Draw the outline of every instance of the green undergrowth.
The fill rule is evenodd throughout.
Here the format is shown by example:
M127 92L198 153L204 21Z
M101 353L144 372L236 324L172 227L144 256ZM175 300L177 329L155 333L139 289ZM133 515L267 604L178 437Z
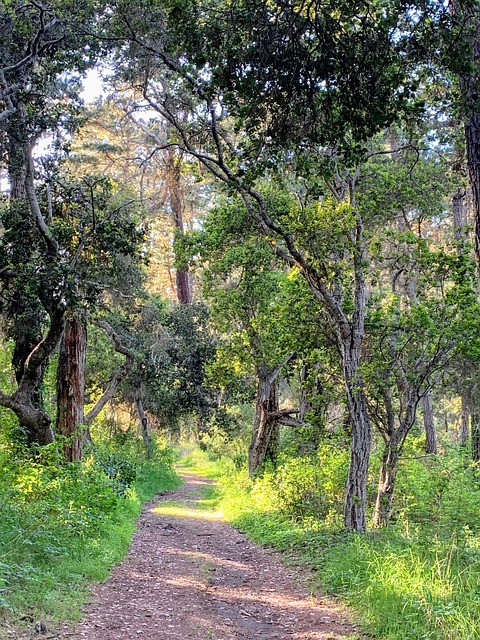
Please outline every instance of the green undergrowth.
M365 633L379 640L471 640L480 638L480 525L478 521L480 494L476 470L466 463L463 455L455 452L449 457L433 458L427 461L413 459L404 461L398 489L396 520L388 529L376 530L360 535L343 531L339 511L336 518L332 507L342 475L331 461L326 476L318 472L312 485L312 459L288 461L290 472L280 466L276 473L268 473L254 482L249 480L245 471L237 471L228 461L203 463L218 480L218 505L226 519L256 542L279 550L289 563L305 566L313 570L313 585L345 600L359 619ZM298 501L297 513L292 509L293 497Z
M122 436L110 441L100 441L94 449L87 451L82 462L66 464L62 459L61 447L56 443L44 448L35 456L4 448L0 450L0 619L9 624L37 620L76 620L87 597L89 583L104 579L113 565L125 555L143 503L156 494L179 486L180 479L173 469L174 453L163 444L158 443L153 456L147 460L138 441Z
M216 480L220 479L222 475L226 474L233 464L226 458L211 459L206 453L190 443L186 442L176 448L176 452L179 459L176 465L177 471L181 473L191 473L200 475L210 479Z

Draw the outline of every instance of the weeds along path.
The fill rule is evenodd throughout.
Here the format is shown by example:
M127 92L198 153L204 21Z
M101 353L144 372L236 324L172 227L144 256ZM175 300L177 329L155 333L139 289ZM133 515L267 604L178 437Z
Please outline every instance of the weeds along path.
M344 611L333 603L310 597L307 588L301 585L301 575L283 567L276 556L256 546L225 522L213 507L211 480L189 473L183 473L184 486L149 503L140 517L128 556L105 583L96 586L84 620L78 625L75 638L90 640L114 640L138 638L145 640L234 640L241 639L264 640L334 640L344 638L357 638L355 627L346 619Z

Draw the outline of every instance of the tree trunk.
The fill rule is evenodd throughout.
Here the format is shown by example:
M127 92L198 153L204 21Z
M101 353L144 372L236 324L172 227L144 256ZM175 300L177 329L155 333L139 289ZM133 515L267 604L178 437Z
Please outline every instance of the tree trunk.
M388 525L392 512L394 492L399 459L399 450L398 443L393 439L389 439L386 443L384 452L382 458L382 462L379 479L376 503L373 519L373 522L376 527L384 527Z
M478 107L480 98L479 74L480 68L480 10L477 3L464 3L456 2L454 9L459 19L466 27L468 41L471 47L469 62L470 66L460 78L460 86L462 91L464 103L464 121L468 171L474 212L475 230L475 248L478 265L480 270L480 112Z
M184 234L183 205L181 187L181 160L173 149L167 150L167 174L169 198L170 206L176 231L180 234ZM181 304L188 304L192 302L190 275L187 271L176 269L176 289L178 302Z
M474 462L480 461L480 414L476 411L472 411L471 418L471 430L472 452L472 458Z
M258 376L256 406L251 443L249 449L248 461L249 473L251 477L260 472L263 468L278 418L271 415L278 412L278 396L275 382L267 372L263 371Z
M468 440L469 434L469 407L467 399L464 393L461 397L461 416L460 429L459 440L461 446L466 446Z
M141 397L137 397L135 404L140 423L141 433L145 448L147 457L151 456L153 452L153 444L150 432L149 426L148 419L144 410L143 403Z
M453 228L453 233L457 248L457 253L461 254L462 248L462 244L465 240L466 215L465 204L465 189L457 189L452 198Z
M354 353L351 357L344 355L344 373L346 385L347 397L352 433L351 456L348 474L344 510L344 522L347 529L359 532L365 532L366 526L367 483L372 434L371 426L367 411L367 406L361 377L357 375L359 354Z
M300 391L299 406L298 421L302 423L305 421L306 416L307 412L312 410L312 403L309 396L310 396L311 388L307 388L307 383L309 371L311 369L311 365L304 365L300 371L300 382L301 386Z
M12 356L12 363L15 373L17 384L20 384L25 372L25 365L32 351L40 342L42 338L33 338L22 332L15 337L15 344ZM28 445L32 446L36 445L43 446L54 441L54 434L50 426L45 428L39 424L38 428L34 428L24 423L20 422L20 427L26 435ZM42 387L42 382L47 362L45 362L39 369L38 379L32 388L30 401L33 407L43 413L44 405Z
M428 454L437 454L437 437L434 425L433 407L432 405L431 392L427 391L422 397L423 421L426 436L425 451Z
M91 426L93 422L103 409L110 401L114 396L122 380L129 374L133 367L133 358L127 356L125 364L119 371L117 371L107 385L102 395L92 408L88 412L85 417L84 422L85 425Z
M84 402L87 332L82 322L73 316L67 319L63 337L61 341L57 373L57 420L56 424L57 432L68 439L64 447L64 453L66 461L74 461L81 460L83 439L81 428L84 419L83 412Z

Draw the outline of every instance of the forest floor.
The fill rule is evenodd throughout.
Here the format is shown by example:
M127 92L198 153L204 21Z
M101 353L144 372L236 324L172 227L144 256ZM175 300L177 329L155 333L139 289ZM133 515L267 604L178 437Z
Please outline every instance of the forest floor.
M278 555L254 545L241 533L222 520L221 514L216 511L211 480L191 473L183 473L185 484L179 489L158 497L146 505L142 514L127 557L114 571L109 579L93 588L91 601L85 610L85 618L74 628L65 626L47 631L43 637L85 640L119 640L135 638L146 640L334 640L359 638L359 632L349 620L347 612L334 601L310 594L308 573L282 566Z

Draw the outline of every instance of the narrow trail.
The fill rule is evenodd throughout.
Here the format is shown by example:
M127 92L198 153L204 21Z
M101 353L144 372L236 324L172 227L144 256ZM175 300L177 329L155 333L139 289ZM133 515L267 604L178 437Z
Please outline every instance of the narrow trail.
M335 640L358 637L355 627L347 620L345 612L334 603L309 596L308 589L302 585L301 575L282 566L277 556L252 544L239 532L222 520L219 514L205 508L205 496L209 489L210 480L184 472L184 486L150 502L140 517L128 556L115 570L111 578L94 588L91 602L74 635L79 640L119 640L135 638L146 640Z

